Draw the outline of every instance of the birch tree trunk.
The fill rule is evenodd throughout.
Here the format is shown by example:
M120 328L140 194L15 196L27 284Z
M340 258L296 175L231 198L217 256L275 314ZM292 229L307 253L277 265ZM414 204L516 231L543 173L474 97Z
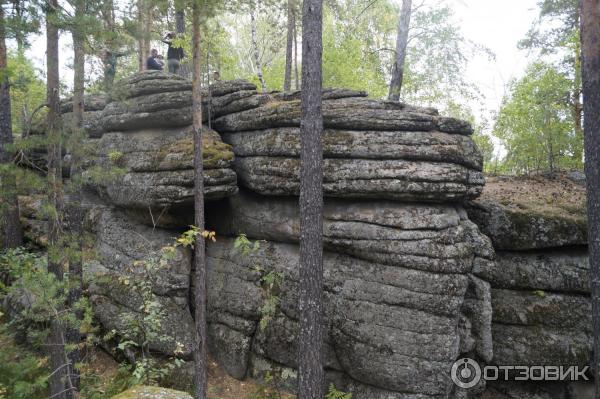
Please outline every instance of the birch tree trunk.
M193 123L194 145L194 195L195 225L201 234L204 230L204 198L202 128L201 62L200 6L198 0L194 0L192 22L193 28ZM194 249L195 290L194 294L196 339L196 347L194 351L195 371L195 399L205 399L207 392L207 359L206 292L205 240L200 233L196 237Z
M587 186L588 223L588 233L592 303L592 321L594 340L593 349L594 357L592 367L594 371L594 380L596 385L595 398L600 398L600 259L600 115L600 0L581 0L581 26L583 87L585 150L585 167Z
M389 94L389 100L394 101L399 101L404 75L404 67L408 42L408 35L410 26L410 22L412 10L412 0L403 0L402 4L401 13L399 17L396 47L396 55L391 78Z
M7 58L4 10L0 6L0 126L0 165L4 171L0 176L0 186L2 198L0 205L0 222L2 226L0 233L0 249L5 248L14 248L22 245L22 231L19 218L19 210L15 176L10 167L12 163L12 158L11 151L6 147L13 144L10 90L10 86L7 74Z
M262 70L262 66L260 60L260 55L257 38L257 30L256 11L258 7L258 1L252 9L250 14L251 20L251 37L253 54L256 71L259 80L261 85L262 92L266 93L267 90Z
M300 241L299 299L298 392L299 399L320 399L324 398L323 337L322 298L323 294L323 150L322 136L323 132L322 105L322 0L304 0L303 12L301 120L301 154L300 225L301 234Z
M293 0L288 0L287 7L287 33L286 54L285 65L284 88L284 92L289 92L291 89L292 72L294 39L295 31L296 20L295 15L295 5Z

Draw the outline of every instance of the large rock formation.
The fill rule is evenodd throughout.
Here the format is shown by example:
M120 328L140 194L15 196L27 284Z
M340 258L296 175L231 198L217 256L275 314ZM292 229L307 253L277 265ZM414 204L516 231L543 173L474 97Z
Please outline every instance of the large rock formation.
M326 369L328 380L360 399L412 399L477 397L486 387L467 393L457 390L450 379L451 365L465 355L485 364L585 365L589 360L591 326L585 227L581 214L564 213L548 205L556 202L557 194L530 209L514 202L514 190L502 198L487 195L473 203L483 190L482 158L470 136L472 128L465 122L441 116L434 110L366 98L365 93L340 89L324 90L324 192ZM209 345L214 355L232 376L261 378L265 372L294 371L296 364L299 216L298 212L300 111L299 92L260 94L246 81L217 82L205 94L205 125L204 151L207 226L217 232L217 242L207 245L209 280ZM191 266L189 250L181 248L150 277L134 266L151 263L193 220L193 166L190 81L159 72L143 72L120 82L100 116L102 137L89 140L95 151L85 168L95 193L89 196L88 228L95 236L96 260L85 267L96 315L105 328L115 331L116 339L127 337L127 321L144 315L134 282L145 282L161 314L159 340L150 341L151 350L161 356L179 356L189 361L193 335L190 296ZM541 398L536 392L547 387L493 384L484 394ZM256 248L241 253L234 240L240 233L259 243ZM576 389L562 383L560 393ZM264 279L278 280L272 287Z

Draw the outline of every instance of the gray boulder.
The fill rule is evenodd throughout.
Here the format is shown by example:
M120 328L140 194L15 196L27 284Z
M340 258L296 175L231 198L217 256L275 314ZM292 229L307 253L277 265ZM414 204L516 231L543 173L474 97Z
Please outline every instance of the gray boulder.
M436 130L444 132L468 135L472 133L472 128L468 123L451 118L437 116L429 109L423 109L412 107L407 107L406 104L351 97L353 98L340 98L323 101L323 122L325 127L331 129L397 131L432 131ZM220 117L215 120L214 127L220 132L229 132L248 131L281 127L298 127L301 113L300 102L296 101L272 101L259 108Z
M165 246L173 244L176 233L144 226L129 219L122 213L109 207L96 206L89 212L87 224L96 237L95 242L96 260L86 265L85 271L95 315L106 330L116 330L117 336L126 337L132 331L131 323L146 316L143 309L150 301L156 306L159 322L158 330L149 343L150 349L166 356L173 356L180 345L182 350L177 356L189 357L193 351L194 333L194 325L188 305L188 300L190 291L189 278L191 271L191 255L189 250L178 246L171 257L163 258L161 249ZM150 292L139 287L149 283ZM179 327L173 330L173 324ZM147 271L152 266L152 273Z
M561 214L550 214L540 211L525 209L518 209L488 200L481 200L471 204L467 209L470 218L479 226L483 233L491 238L495 248L499 250L524 250L550 248L579 245L587 245L587 222L585 216L570 215L565 212Z
M493 287L508 289L533 291L537 290L567 293L589 294L589 261L586 249L558 249L550 251L518 252L497 252L496 263L477 263L473 271L478 276L491 283Z
M93 165L107 171L105 176L98 184L98 189L114 204L122 207L139 209L156 213L155 217L171 209L184 206L189 208L193 202L194 180L193 155L193 135L189 128L172 129L146 129L129 132L107 132L96 144L96 157ZM203 137L203 154L205 197L209 200L227 197L237 192L237 177L231 166L233 155L229 145L223 143L218 134L205 127ZM150 217L149 212L146 219Z

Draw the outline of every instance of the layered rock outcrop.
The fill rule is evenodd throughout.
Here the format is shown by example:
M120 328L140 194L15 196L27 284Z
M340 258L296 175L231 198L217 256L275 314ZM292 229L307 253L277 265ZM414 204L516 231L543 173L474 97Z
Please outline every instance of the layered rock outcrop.
M590 365L592 338L589 262L587 252L587 231L585 211L585 189L561 177L551 180L539 177L491 179L482 197L468 206L469 217L490 237L497 252L496 263L477 265L473 273L491 284L493 313L492 333L494 346L493 365L547 365L584 367ZM565 398L589 396L569 396L570 387L565 382ZM538 384L537 390L544 390L545 384ZM551 385L547 390L556 391L556 385Z
M434 110L367 98L365 93L340 89L324 90L324 238L326 362L327 379L359 399L412 399L477 397L486 387L467 393L456 389L450 378L451 365L465 355L485 364L586 365L589 361L591 325L585 227L580 215L564 214L535 205L537 213L486 194L476 201L483 189L482 158L470 136L472 130L469 123L441 116ZM298 92L261 94L247 81L218 82L205 93L204 168L207 226L217 232L217 243L207 243L207 265L209 277L209 343L212 353L231 375L241 379L296 368L297 303L300 223L298 207L300 152L300 105ZM182 248L150 278L134 266L156 261L156 256L193 222L193 149L191 125L191 82L161 72L142 72L120 83L99 116L103 135L89 140L95 154L85 168L93 192L89 195L88 229L95 235L96 260L85 267L96 315L104 327L126 338L125 321L141 316L140 298L131 287L132 281L147 281L160 310L163 339L149 342L155 354L190 359L193 334L190 299L192 270L189 250ZM488 386L486 393L530 392L520 385ZM258 243L248 251L237 249L234 240L241 234ZM276 285L265 282L276 277Z
M332 197L390 199L408 201L457 201L476 197L483 187L482 159L468 135L472 131L467 123L438 116L435 111L357 97L346 97L324 100L323 107L325 132L324 137L324 194ZM260 108L228 115L215 119L214 126L233 147L236 154L236 169L243 185L258 193L266 195L299 195L300 101L281 101L274 99Z
M384 201L326 200L324 228L326 251L324 260L327 336L327 367L346 386L354 386L356 397L405 397L410 394L432 397L449 395L453 385L448 379L448 370L461 353L475 353L486 360L491 358L489 285L469 274L475 258L492 255L474 247L474 242L484 240L459 206L406 204ZM296 353L299 215L296 198L269 198L243 192L211 212L210 225L222 234L233 237L243 233L253 238L266 240L256 252L244 255L234 248L232 239L223 238L208 246L209 285L212 299L210 326L213 349L228 370L237 377L260 374L260 360L294 368ZM258 327L265 299L260 286L261 277L273 271L283 276L278 314L264 330Z

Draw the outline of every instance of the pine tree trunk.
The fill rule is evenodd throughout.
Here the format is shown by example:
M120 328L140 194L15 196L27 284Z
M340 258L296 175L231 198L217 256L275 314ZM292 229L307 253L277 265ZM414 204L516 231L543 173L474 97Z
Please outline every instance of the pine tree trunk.
M0 249L5 248L13 248L22 245L22 231L19 218L19 210L15 176L11 168L6 166L12 165L12 156L11 152L7 147L13 143L10 90L9 80L5 73L7 69L7 55L5 35L4 12L3 8L0 12L0 125L0 166L3 172L0 176L0 190L2 197L0 204L0 222L2 226L0 233Z
M293 55L294 37L296 21L295 18L295 13L293 0L288 0L287 9L287 35L286 52L285 65L284 88L284 92L289 92L291 89Z
M262 92L266 94L267 90L262 70L262 66L260 60L260 55L257 38L257 24L255 12L258 7L258 2L255 8L252 9L250 14L251 20L251 37L253 54L256 71L259 80L261 85Z
M596 387L595 398L600 398L600 242L600 182L600 0L581 0L581 25L582 59L584 111L585 155L585 168L587 183L588 229L589 254L591 274L592 315L592 323L594 340L593 349L594 357L592 366Z
M62 262L61 239L63 207L62 186L61 144L62 140L59 87L59 56L58 49L59 33L56 24L58 5L57 0L49 0L46 10L47 67L47 95L48 111L46 125L48 136L48 200L53 209L53 214L49 216L48 229L48 271L56 276L57 280L63 280L64 267ZM57 318L52 321L49 341L50 363L52 374L50 380L50 394L53 399L66 399L66 388L67 368L65 364L64 335L62 324Z
M399 18L397 36L395 61L393 67L392 76L389 93L389 100L394 101L399 101L404 75L404 67L408 42L408 37L412 8L412 0L403 0L402 5L401 13Z
M324 395L323 342L323 319L322 315L323 277L323 148L322 137L323 133L322 104L322 0L304 0L303 10L302 63L301 124L301 168L300 213L301 224L299 290L299 335L298 358L299 365L298 382L298 399L322 399Z
M193 4L193 84L192 88L193 94L193 123L194 145L194 195L195 225L201 234L204 230L204 183L203 179L202 108L201 83L202 79L201 66L202 61L201 56L200 7L197 0ZM195 289L194 296L196 336L196 347L194 352L195 372L195 399L205 399L207 392L207 341L206 300L207 294L205 256L205 240L202 235L198 235L195 242L194 251Z
M80 182L81 172L81 158L80 149L82 145L84 105L85 57L84 47L85 43L85 36L82 31L81 21L86 13L85 0L77 0L75 4L75 25L72 33L74 53L73 127L71 125L71 174L71 192L68 210L68 218L70 237L75 243L77 253L71 255L69 262L69 286L68 305L70 309L74 309L82 297L83 277L82 261L83 251L83 235L84 211L82 203L82 187ZM72 327L67 330L67 342L76 347L67 354L71 366L69 371L72 385L78 390L80 386L80 377L75 365L81 361L81 354L78 348L81 342L81 336L78 327ZM83 318L82 311L74 311L76 319L80 322ZM74 392L69 390L69 397L74 397Z

